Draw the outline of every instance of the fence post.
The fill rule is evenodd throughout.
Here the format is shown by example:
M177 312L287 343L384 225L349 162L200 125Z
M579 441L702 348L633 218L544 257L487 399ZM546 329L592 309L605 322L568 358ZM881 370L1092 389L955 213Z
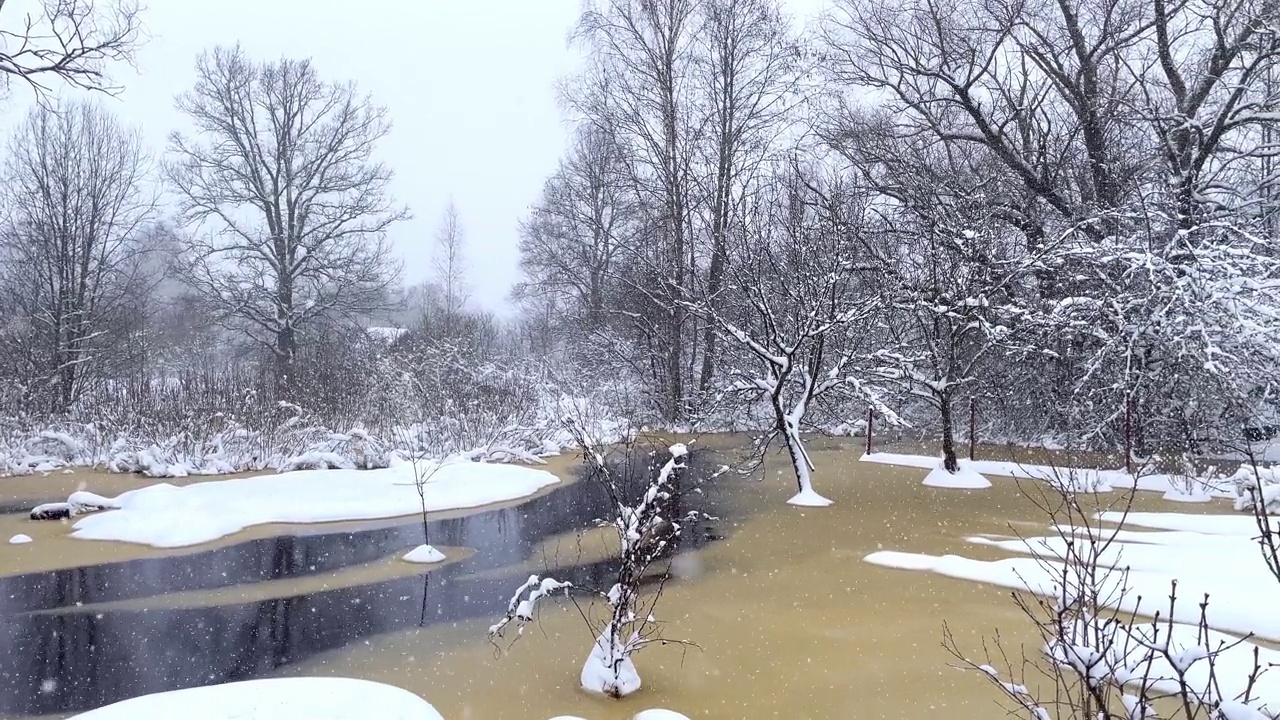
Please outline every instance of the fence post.
M1126 473L1132 475L1131 459L1132 455L1132 405L1130 397L1126 394L1124 401L1125 405L1124 441L1125 463Z
M866 437L866 454L869 455L873 453L873 432L874 410L869 407L867 416Z
M975 460L976 448L976 398L970 397L969 440L969 459L971 462Z

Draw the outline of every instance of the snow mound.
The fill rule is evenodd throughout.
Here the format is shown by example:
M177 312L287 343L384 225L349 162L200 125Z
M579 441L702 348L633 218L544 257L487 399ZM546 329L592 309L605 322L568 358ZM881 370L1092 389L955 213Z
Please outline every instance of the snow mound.
M794 506L805 507L828 507L835 503L819 494L811 489L799 493L788 500L787 503Z
M442 716L426 701L405 690L376 682L347 678L313 678L303 677L254 680L186 689L137 697L74 716L71 720L136 720L140 718L183 718L187 720L363 720L376 717L380 720L443 720Z
M430 564L442 562L446 560L446 556L441 552L429 544L420 545L404 555L402 559L411 563Z
M33 542L33 539L29 536L25 534L16 534L9 539L9 544L14 545L26 544Z
M582 688L588 691L618 698L628 696L641 688L641 679L630 656L621 654L621 647L615 642L612 653L609 638L602 634L597 639L581 671L580 680Z
M962 462L957 472L953 473L947 471L942 465L938 465L930 471L923 481L923 485L938 488L965 489L983 489L991 487L990 481L966 463Z
M1209 503L1215 498L1207 492L1199 490L1190 492L1180 489L1171 489L1163 494L1162 498L1167 501L1185 503Z
M651 709L639 713L634 716L633 720L690 720L687 716L673 711L662 709Z
M74 525L73 538L130 542L166 548L197 545L239 532L251 526L276 523L289 524L381 519L417 514L422 506L415 484L415 471L410 463L398 463L389 468L374 470L320 470L288 472L276 475L194 483L181 488L162 483L124 493L115 499L92 497L115 509L83 518ZM430 512L476 507L528 496L560 481L551 473L524 467L465 462L434 464L424 472L425 507ZM85 498L73 496L72 503Z

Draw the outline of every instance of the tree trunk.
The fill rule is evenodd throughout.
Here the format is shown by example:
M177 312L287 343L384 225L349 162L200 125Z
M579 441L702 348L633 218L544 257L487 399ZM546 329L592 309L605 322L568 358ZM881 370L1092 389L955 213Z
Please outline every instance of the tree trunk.
M938 399L942 429L942 443L943 465L945 470L950 473L956 473L959 469L958 462L955 449L951 393L947 391L938 395Z

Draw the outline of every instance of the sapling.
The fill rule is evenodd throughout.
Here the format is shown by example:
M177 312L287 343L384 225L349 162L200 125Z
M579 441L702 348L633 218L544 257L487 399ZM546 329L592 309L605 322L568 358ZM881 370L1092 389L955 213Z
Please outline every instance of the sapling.
M554 595L597 598L608 607L607 618L594 620L583 610L582 615L595 639L582 668L580 679L584 689L618 699L638 691L642 682L633 661L635 654L652 643L685 643L664 638L653 613L668 575L669 566L659 574L657 591L646 596L641 587L651 568L673 548L682 531L683 517L672 517L669 511L680 493L681 475L687 467L688 447L679 443L669 446L665 463L654 473L652 468L645 488L638 500L630 505L624 494L625 481L608 463L605 454L592 443L581 423L566 419L565 425L582 451L589 478L606 492L613 517L600 523L615 530L620 552L612 584L607 590L589 589L550 577L530 576L511 598L506 615L489 629L490 640L502 638L513 625L519 638L525 626L534 620L541 600Z

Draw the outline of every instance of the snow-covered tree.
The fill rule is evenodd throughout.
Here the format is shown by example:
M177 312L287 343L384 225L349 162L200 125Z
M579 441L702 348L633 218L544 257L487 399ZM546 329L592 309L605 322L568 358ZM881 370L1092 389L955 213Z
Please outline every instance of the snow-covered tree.
M667 457L657 469L650 463L646 480L637 498L630 497L625 467L621 471L580 422L566 418L566 426L582 450L589 478L606 492L612 513L606 524L616 532L619 554L613 585L603 589L581 588L555 578L532 576L512 595L506 615L489 629L491 639L501 638L513 626L519 638L527 624L535 620L540 601L557 594L583 594L603 602L608 608L607 616L599 623L587 622L594 640L579 676L582 688L618 699L640 690L641 682L633 657L648 645L676 642L663 637L654 609L661 597L661 582L656 593L642 593L642 582L663 559L671 556L686 519L672 516L685 481L682 476L687 467L689 451L684 444L674 444L664 453ZM634 459L629 451L623 458L624 466ZM665 580L666 570L659 576Z
M0 219L0 293L14 324L0 328L0 339L24 377L13 380L27 386L41 409L63 414L96 380L101 380L109 362L126 352L128 341L142 330L142 306L156 281L144 273L146 255L155 246L156 193L150 179L151 163L136 130L122 126L108 111L93 103L69 103L52 110L40 107L28 114L9 146L0 188L4 214Z
M273 359L279 392L288 394L301 336L326 323L355 320L388 304L387 290L397 274L385 237L388 227L407 216L389 197L390 169L373 159L374 146L390 130L385 110L359 94L354 84L325 83L308 60L252 61L238 48L207 51L198 58L196 86L178 98L178 106L196 126L196 136L173 133L167 174L191 228L185 279L215 310L221 321L265 347Z
M804 446L805 417L817 402L829 396L846 395L869 403L894 423L897 415L880 401L874 388L864 382L860 362L870 353L866 344L873 318L883 307L871 281L875 267L864 252L859 202L840 188L820 190L798 170L778 176L757 188L741 232L734 238L723 295L715 304L708 299L694 306L694 311L716 326L725 343L734 347L743 364L728 368L729 389L749 406L764 401L771 421L755 448L762 458L777 440L785 447L796 477L798 493L787 502L795 505L824 506L831 503L814 490L811 480L812 462Z

